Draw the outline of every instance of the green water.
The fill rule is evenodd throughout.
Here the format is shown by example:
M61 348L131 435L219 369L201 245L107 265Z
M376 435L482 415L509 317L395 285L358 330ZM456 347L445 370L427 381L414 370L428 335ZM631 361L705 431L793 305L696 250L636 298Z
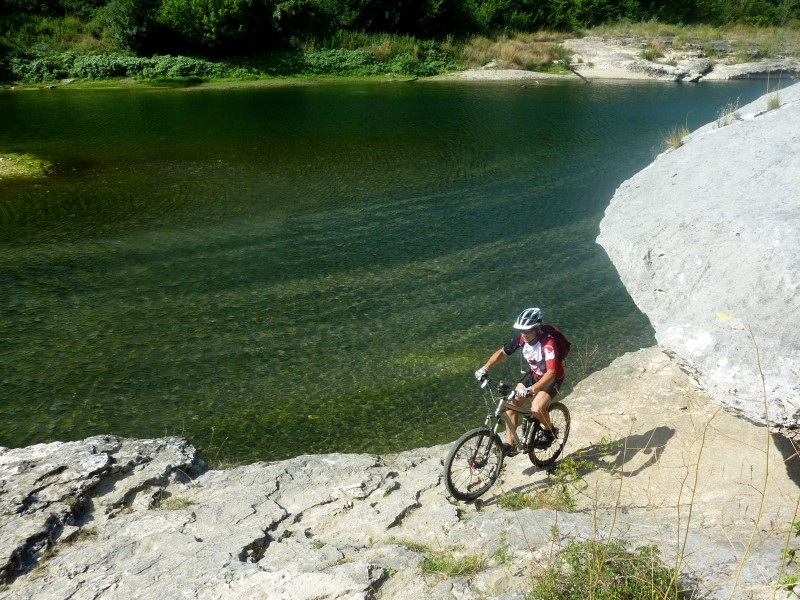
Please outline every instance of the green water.
M617 186L651 161L674 125L695 127L715 119L720 108L739 97L741 105L766 92L764 82L688 85L639 82L609 83L469 84L427 82L414 84L349 84L198 92L110 90L0 93L0 152L28 152L55 162L57 172L46 180L0 180L0 445L14 446L107 433L138 437L183 434L213 457L252 461L331 451L384 452L448 442L479 422L486 411L471 373L505 340L518 311L535 304L572 339L571 382L628 351L655 343L648 321L634 306L601 248L594 243L602 213ZM513 379L520 363L512 358L497 371Z

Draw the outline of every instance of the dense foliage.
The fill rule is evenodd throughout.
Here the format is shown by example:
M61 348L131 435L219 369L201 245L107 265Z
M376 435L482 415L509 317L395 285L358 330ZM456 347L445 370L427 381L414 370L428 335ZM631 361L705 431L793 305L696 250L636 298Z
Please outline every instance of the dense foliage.
M228 78L243 79L263 77L286 77L299 74L315 76L365 76L396 73L419 76L428 76L454 69L456 65L430 45L417 56L397 55L379 62L371 53L360 50L335 49L306 52L296 51L276 51L259 56L232 60L168 55L147 57L138 57L119 53L103 54L79 54L70 51L29 58L12 55L2 62L6 79L31 83L69 78L99 80L123 77L150 80L190 78Z
M135 56L186 54L211 58L260 55L266 52L308 50L320 51L348 48L340 43L346 34L371 35L382 34L431 40L462 39L471 35L496 35L509 32L571 31L617 20L636 22L655 20L664 23L685 23L775 25L800 23L800 0L304 0L4 0L0 5L0 50L3 54L0 77L37 78L36 72L62 72L74 75L91 71L135 74L164 69L147 65L140 68ZM449 61L442 55L433 55L431 49L419 47L397 59L411 68L408 73L426 72ZM354 71L387 71L387 66L376 67L367 61ZM229 69L262 72L263 68L237 64ZM79 60L68 53L113 55ZM344 63L359 62L358 54L347 54ZM324 54L308 60L339 61ZM39 60L22 70L22 62ZM163 65L166 58L153 59L154 64ZM384 60L373 53L372 57L382 64Z

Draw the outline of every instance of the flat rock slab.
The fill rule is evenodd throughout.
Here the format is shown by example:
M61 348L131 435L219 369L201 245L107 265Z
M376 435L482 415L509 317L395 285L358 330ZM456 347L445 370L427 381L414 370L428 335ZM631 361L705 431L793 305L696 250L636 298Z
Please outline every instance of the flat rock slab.
M560 484L521 455L507 461L498 483L476 504L457 503L448 498L441 480L447 445L389 455L314 455L220 471L198 471L192 447L176 438L139 441L105 437L0 451L2 553L19 559L7 561L0 598L81 599L249 598L258 599L523 599L530 589L532 572L547 566L556 552L571 540L626 539L632 546L657 544L667 565L678 561L683 577L712 598L729 598L737 570L744 598L770 598L798 495L798 460L790 443L718 409L662 351L654 347L621 357L608 368L585 379L566 400L572 414L572 430L565 457L579 467L580 479L568 484L577 512L526 509L514 512L499 508L503 494L514 491L531 494ZM422 572L423 560L434 556L477 557L483 567L473 574L452 577ZM38 527L17 527L23 517ZM37 496L50 502L14 500Z

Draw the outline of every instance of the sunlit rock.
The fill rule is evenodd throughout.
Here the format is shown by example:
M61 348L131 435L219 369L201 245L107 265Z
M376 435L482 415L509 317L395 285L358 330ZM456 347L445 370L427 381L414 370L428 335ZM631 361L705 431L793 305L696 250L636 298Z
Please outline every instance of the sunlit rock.
M756 422L795 427L800 419L800 266L800 127L800 83L781 91L771 93L744 107L729 107L730 112L690 135L679 149L662 154L651 165L621 185L613 197L600 226L598 241L606 250L636 304L650 318L658 342L718 403Z

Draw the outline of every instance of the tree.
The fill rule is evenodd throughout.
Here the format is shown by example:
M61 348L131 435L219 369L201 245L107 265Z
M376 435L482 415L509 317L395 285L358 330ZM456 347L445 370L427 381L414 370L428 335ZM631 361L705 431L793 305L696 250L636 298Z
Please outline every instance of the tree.
M159 0L111 0L105 8L105 16L108 29L114 43L120 49L138 52L147 45L150 35L155 24Z
M189 46L199 49L215 50L234 49L249 45L256 34L260 30L259 11L254 9L252 0L163 0L158 13L158 19L165 26L177 32Z

